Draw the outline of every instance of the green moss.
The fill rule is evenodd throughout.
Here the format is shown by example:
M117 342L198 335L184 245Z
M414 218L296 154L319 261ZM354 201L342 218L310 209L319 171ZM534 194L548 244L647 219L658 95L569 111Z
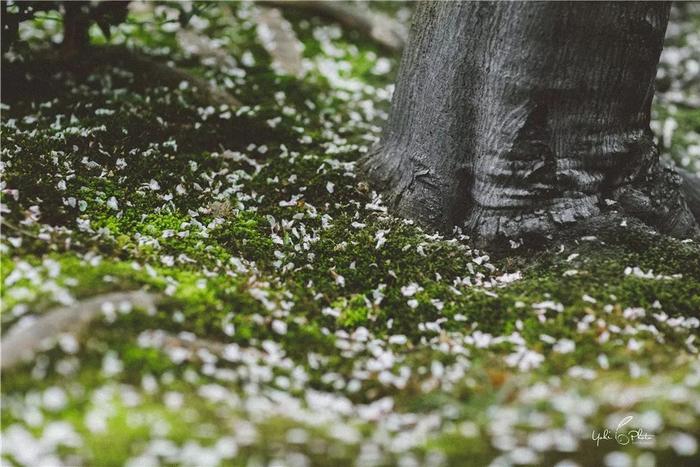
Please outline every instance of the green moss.
M368 324L370 311L367 306L364 295L356 295L348 301L343 300L343 301L334 303L334 307L338 307L342 310L337 320L338 324L343 327L355 327Z
M697 318L700 307L700 248L694 244L634 231L614 237L601 232L598 241L572 240L550 251L513 251L511 256L494 259L469 247L469 240L432 237L414 225L365 208L373 199L356 177L353 165L377 131L369 117L353 127L358 99L375 99L371 94L335 91L317 67L303 80L273 74L250 20L234 16L248 5L212 5L204 30L237 60L250 51L256 64L241 65L245 80L181 53L173 34L140 26L128 39L151 53L167 54L179 66L223 86L231 78L231 92L252 108L220 119L218 107L204 120L200 114L209 104L191 89L180 89L166 77L150 78L123 51L104 49L102 59L93 54L69 67L36 54L3 69L3 103L3 137L4 181L19 194L2 193L10 235L22 239L21 245L3 243L1 263L3 333L28 314L41 314L58 304L52 283L79 299L113 291L143 288L165 296L155 313L138 310L94 323L79 337L80 349L70 356L59 347L41 353L42 360L3 371L3 399L20 408L29 395L56 386L71 394L68 405L55 413L43 410L46 420L66 420L79 429L85 443L76 453L93 465L117 465L142 452L158 421L170 426L166 437L181 445L193 440L206 446L246 424L255 424L257 439L241 444L233 464L264 463L302 451L312 464L352 464L370 439L377 441L376 423L356 423L359 440L341 440L330 425L306 423L311 414L260 418L243 410L261 394L289 407L303 406L318 392L339 397L335 404L371 404L387 396L393 400L392 414L414 414L418 423L439 413L442 421L412 453L420 464L439 451L448 465L487 463L500 453L490 444L491 409L509 408L529 416L541 409L561 427L566 418L546 400L531 403L518 399L527 388L542 384L557 392L601 399L610 389L644 391L666 378L677 388L693 370L688 341L698 328L679 330L654 318L656 311L678 318ZM220 358L206 366L200 355L176 364L166 350L144 346L138 338L145 331L162 331L186 341L191 334L215 345L233 344L262 352L241 362ZM341 76L371 86L388 86L393 76L372 74L380 50L345 30L333 43L338 49ZM131 407L115 396L105 432L94 433L84 425L96 391L108 388L138 392L141 402ZM314 28L331 23L289 14L308 60L329 59ZM519 346L503 338L516 335L545 359L537 369L521 371L505 361ZM634 405L634 410L657 410L666 421L680 419L689 406L663 397ZM238 402L232 406L205 400L200 391L206 385L225 387ZM578 462L598 464L613 447L594 450L585 445L585 452L571 454ZM397 363L381 371L366 371L365 364L390 352ZM167 390L183 393L183 410L170 410L162 400ZM680 109L678 134L693 132L699 121ZM101 367L108 351L123 364L121 371L107 376ZM3 409L3 427L24 423L23 413ZM466 372L448 384L432 373L453 371L454 365ZM628 267L663 275L683 277L644 278L624 273ZM477 332L490 334L493 342L479 347L467 342ZM561 305L561 311L547 310L542 321L535 310L542 301ZM492 278L518 270L523 276L506 286ZM552 341L571 340L575 346L568 354L555 351ZM697 434L697 423L668 422L671 428ZM593 382L569 375L573 368L597 372ZM297 427L307 431L307 442L294 443L288 433ZM646 314L634 320L624 316L625 308L642 307ZM159 383L152 394L142 387L149 376ZM26 263L27 277L5 284ZM39 206L36 222L24 222L32 206ZM622 329L601 341L602 326ZM634 379L629 371L635 363L646 373ZM656 452L667 464L673 453L660 448ZM387 451L386 464L396 464L400 455ZM375 102L378 114L388 109L388 100ZM588 328L578 328L585 316L594 317ZM642 346L639 351L627 346L631 336ZM282 363L266 375L268 360ZM72 374L57 371L77 361ZM371 343L358 344L363 328ZM602 405L601 415L617 409ZM280 117L274 129L266 120ZM107 205L113 196L119 207Z

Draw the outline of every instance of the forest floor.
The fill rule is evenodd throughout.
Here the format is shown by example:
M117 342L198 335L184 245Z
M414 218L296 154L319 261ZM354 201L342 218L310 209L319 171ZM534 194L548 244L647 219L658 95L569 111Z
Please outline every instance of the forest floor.
M260 8L249 3L213 4L192 19L184 32L176 22L157 28L154 21L172 14L168 6L135 13L108 41L92 29L95 51L67 61L28 47L3 60L2 143L2 465L278 465L547 465L636 466L696 465L700 456L700 244L632 230L628 236L590 235L535 254L521 247L498 259L472 247L462 233L442 236L388 215L381 199L356 176L356 162L378 138L389 106L398 57L386 54L367 38L327 20L284 12L303 48L299 78L278 71L255 24ZM675 11L662 61L653 127L666 158L700 173L700 109L683 104L700 98L700 11L695 4ZM174 86L143 70L118 44L125 44L163 63L171 62L235 97L242 106L212 105L186 79ZM8 335L28 335L49 316L84 309L91 298L97 317L80 328L75 317L27 358L6 365ZM46 17L21 26L29 45L57 38L58 25ZM406 22L409 12L398 4L378 4Z

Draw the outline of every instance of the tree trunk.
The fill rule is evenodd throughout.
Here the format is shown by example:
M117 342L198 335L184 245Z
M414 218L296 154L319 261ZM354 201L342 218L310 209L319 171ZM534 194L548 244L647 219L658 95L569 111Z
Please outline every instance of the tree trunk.
M76 55L85 49L89 44L89 35L90 19L88 11L89 7L89 3L85 1L76 1L72 2L64 2L64 7L63 24L64 22L63 41L61 46L64 56L72 56Z
M433 228L448 230L460 224L483 240L550 236L579 221L617 211L622 216L632 216L672 235L683 237L697 234L697 224L679 190L680 178L671 170L662 168L649 126L655 76L671 3L453 2L421 2L416 7L408 45L404 51L389 120L380 143L362 163L365 172L393 210Z

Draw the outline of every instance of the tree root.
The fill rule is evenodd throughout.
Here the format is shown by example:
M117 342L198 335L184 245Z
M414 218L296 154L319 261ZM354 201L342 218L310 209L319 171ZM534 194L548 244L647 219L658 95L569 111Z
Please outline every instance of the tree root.
M215 341L207 340L184 334L176 335L160 330L150 330L142 332L139 336L139 341L149 347L153 347L162 349L175 348L180 348L188 351L187 359L192 360L196 359L196 354L201 350L205 350L217 355L222 355L225 351L227 344Z
M226 105L231 109L236 109L242 106L242 103L229 93L216 87L206 80L183 69L156 61L144 54L124 47L109 46L92 49L94 57L99 60L106 60L114 62L122 62L130 65L143 75L142 78L148 82L173 88L177 88L182 81L189 82L196 91L200 99L213 105Z
M261 5L257 9L255 17L257 25L256 29L259 40L272 59L272 67L291 76L299 77L303 75L302 53L303 47L296 36L290 23L284 19L279 9L266 7Z
M633 181L626 183L606 194L597 194L599 201L591 212L570 212L562 208L537 211L511 213L497 210L487 211L485 219L476 224L477 243L484 247L502 248L508 239L519 237L532 244L544 244L574 235L594 235L603 230L610 232L625 233L632 231L646 231L669 235L676 238L700 240L700 229L698 219L698 211L700 207L700 185L697 178L687 173L680 177L675 170L656 164L650 170L646 171Z
M208 59L212 61L220 68L235 67L237 64L233 56L220 48L213 45L208 38L202 36L202 35L187 29L181 29L176 34L176 38L181 49L188 53L199 57L202 59Z
M692 212L699 225L700 223L700 177L685 170L677 167L676 170L682 178L681 191L691 212Z
M288 1L272 0L259 3L277 6L281 8L292 8L321 16L336 21L348 29L354 29L366 35L388 52L393 53L400 52L405 46L408 34L404 27L383 14L359 8L340 2L323 0L319 1L292 0Z
M34 51L31 56L33 67L42 72L50 70L69 70L80 76L85 76L100 66L121 67L133 73L135 83L137 87L147 88L161 85L176 90L182 81L189 83L195 97L201 104L217 106L226 105L231 109L237 109L243 104L229 93L219 88L208 81L186 70L160 62L144 53L121 46L108 46L93 46L83 49L78 53L68 56L54 48L50 48ZM9 100L26 95L28 91L22 87L26 85L21 79L3 80L3 100ZM17 64L3 61L3 72L9 76L14 75Z
M642 173L631 183L625 184L613 191L611 195L619 204L614 208L619 208L622 213L639 219L662 233L679 238L697 238L700 234L697 221L689 205L683 192L683 179L675 170L664 167L658 162L651 169Z
M116 309L122 307L154 310L160 297L141 290L139 291L108 293L80 301L72 305L55 308L40 316L36 320L25 326L11 328L5 337L3 336L0 349L2 370L7 370L24 361L31 359L37 352L53 347L59 335L66 333L77 336L92 322L99 316L106 307L111 305Z
M269 351L252 346L240 346L235 343L227 343L200 338L190 333L180 333L176 335L162 330L146 330L139 334L138 339L139 345L166 351L174 349L184 350L186 352L178 352L178 361L200 362L207 353L230 362L243 361L253 361L265 358Z

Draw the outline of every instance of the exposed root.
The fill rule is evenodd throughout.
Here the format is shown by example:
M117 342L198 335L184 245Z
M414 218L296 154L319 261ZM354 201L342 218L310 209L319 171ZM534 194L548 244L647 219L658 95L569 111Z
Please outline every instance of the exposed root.
M272 59L272 68L292 76L299 77L303 75L302 53L303 47L296 36L290 23L284 19L279 9L260 6L256 11L255 18L257 25L256 29L259 40Z
M189 352L184 357L188 360L197 360L197 353L204 350L216 355L221 355L225 352L227 344L215 341L198 338L188 333L182 333L176 335L160 330L149 330L141 333L138 338L141 345L148 347L163 349L170 349L174 348L183 349Z
M32 322L26 325L14 326L2 339L0 350L1 356L1 363L0 367L4 370L9 369L24 361L31 359L39 351L49 349L55 344L58 337L62 334L78 335L108 307L118 310L127 310L134 308L154 310L159 296L139 290L138 291L109 293L80 301L72 305L55 308L42 315Z
M120 67L133 73L135 85L145 87L162 86L174 89L178 87L182 81L188 82L196 98L203 104L217 106L226 105L231 109L237 109L243 104L229 93L219 88L208 81L186 70L160 62L144 53L121 46L97 46L86 48L76 55L72 56L67 56L61 53L56 54L56 49L48 49L34 52L32 59L37 63L41 63L43 68L48 70L56 68L73 71L78 75L85 75L90 73L99 66L107 66ZM3 79L3 88L4 98L9 95L23 95L22 82L9 82ZM12 73L13 63L7 63L3 60L3 67L7 66L7 73Z
M176 34L176 38L180 47L187 53L212 62L219 68L224 69L228 67L235 67L237 64L233 56L221 48L212 43L210 39L202 35L187 29L181 29Z
M200 338L191 333L183 332L176 335L162 330L146 330L139 334L138 341L140 346L158 349L172 356L176 355L176 361L188 361L193 362L210 360L212 356L231 362L254 361L269 358L270 349L260 349L253 346L241 346L235 343L227 343ZM178 350L174 355L170 352L174 350Z
M700 231L696 220L687 203L682 191L682 179L675 170L662 167L658 162L648 171L642 174L630 184L623 185L613 192L612 196L619 204L619 208L622 213L639 219L663 233L679 238L685 238L698 237Z
M700 197L700 184L692 183L681 184L681 179L673 170L657 166L633 182L624 184L610 193L599 195L597 206L578 200L562 201L561 205L554 205L544 209L522 212L505 209L484 209L473 212L469 220L468 228L476 237L477 245L493 250L507 249L509 240L522 240L532 245L545 244L573 235L595 234L603 228L607 231L628 232L632 229L661 233L681 239L700 239L697 217Z
M682 169L678 168L676 169L682 178L681 191L689 208L693 214L697 222L700 224L700 177Z
M169 87L175 88L183 81L189 82L199 93L202 100L217 105L226 105L231 109L236 109L242 106L241 102L229 93L220 89L206 80L178 67L170 66L154 60L142 53L121 47L101 47L94 50L96 56L110 57L116 60L126 61L139 70L149 81Z
M275 5L280 8L292 8L305 11L314 14L336 21L347 28L356 30L369 37L387 51L393 53L400 52L406 44L408 33L404 27L385 15L341 2L323 0L319 1L309 1L295 0L287 1L273 0L259 3Z

